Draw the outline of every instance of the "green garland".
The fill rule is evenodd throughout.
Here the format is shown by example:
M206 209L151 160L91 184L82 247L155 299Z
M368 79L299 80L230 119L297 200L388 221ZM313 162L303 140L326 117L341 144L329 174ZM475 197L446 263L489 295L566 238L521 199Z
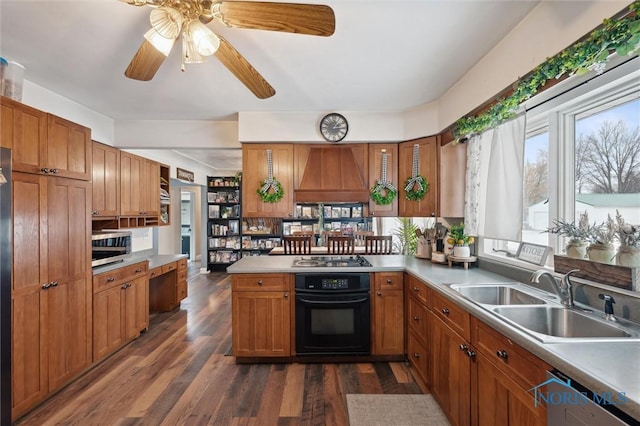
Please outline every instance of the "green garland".
M397 195L398 194L397 190L392 190L388 188L383 188L378 185L376 185L370 189L370 195L371 198L376 204L381 205L386 205L391 204Z
M422 189L416 189L416 185L414 184L410 191L405 191L405 199L412 201L418 201L423 199L425 195L429 190L429 183L420 173L416 176L422 185ZM412 177L406 179L404 186L408 185Z
M452 130L456 140L476 134L512 118L521 103L538 93L538 89L545 85L548 80L559 79L564 76L579 75L584 74L591 70L601 72L612 53L622 56L632 56L640 50L640 1L636 1L629 6L630 13L618 20L605 19L600 27L592 32L587 38L574 44L535 68L529 75L519 82L510 96L500 99L485 112L474 116L463 117L456 122Z
M279 181L274 179L275 189L273 192L268 191L266 192L262 192L262 188L265 184L267 180L262 180L259 187L256 191L260 198L264 202L271 203L275 203L279 201L283 198L285 194L282 186Z

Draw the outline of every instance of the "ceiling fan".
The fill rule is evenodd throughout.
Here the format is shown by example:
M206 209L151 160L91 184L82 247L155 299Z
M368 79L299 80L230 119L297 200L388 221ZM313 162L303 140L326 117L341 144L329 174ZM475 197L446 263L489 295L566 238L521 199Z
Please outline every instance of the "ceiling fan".
M335 17L332 9L325 5L247 1L177 0L119 0L134 6L151 6L150 20L152 28L143 35L145 39L131 61L124 74L129 78L144 81L151 80L170 52L177 39L182 37L182 70L185 71L185 64L205 62L208 56L214 55L252 92L260 99L265 99L275 95L275 90L259 73L227 40L216 34L205 24L215 20L229 27L296 33L321 36L331 36L335 29Z

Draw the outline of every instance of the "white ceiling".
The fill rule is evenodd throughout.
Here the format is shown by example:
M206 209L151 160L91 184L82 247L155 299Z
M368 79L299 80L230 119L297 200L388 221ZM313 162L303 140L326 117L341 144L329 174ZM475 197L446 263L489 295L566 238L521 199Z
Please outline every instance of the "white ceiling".
M262 75L276 89L276 96L260 101L213 56L206 64L187 65L186 73L181 72L178 44L151 82L129 80L122 74L142 42L142 35L149 27L149 7L135 7L116 0L0 0L0 55L26 66L25 79L116 120L235 120L239 111L358 111L397 112L437 100L514 27L539 2L522 0L500 1L474 0L331 0L327 1L293 0L298 3L323 3L333 8L336 18L336 32L330 38L246 29L224 28L214 21L209 26L229 41ZM218 157L206 159L207 152L191 150L183 153L207 162Z

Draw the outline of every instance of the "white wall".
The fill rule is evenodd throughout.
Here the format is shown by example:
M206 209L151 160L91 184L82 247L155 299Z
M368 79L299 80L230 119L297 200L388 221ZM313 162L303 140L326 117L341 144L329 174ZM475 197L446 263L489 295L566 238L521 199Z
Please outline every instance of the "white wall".
M241 148L238 137L238 121L168 120L126 120L115 122L115 134L116 146L123 148L162 148L166 149L189 148Z

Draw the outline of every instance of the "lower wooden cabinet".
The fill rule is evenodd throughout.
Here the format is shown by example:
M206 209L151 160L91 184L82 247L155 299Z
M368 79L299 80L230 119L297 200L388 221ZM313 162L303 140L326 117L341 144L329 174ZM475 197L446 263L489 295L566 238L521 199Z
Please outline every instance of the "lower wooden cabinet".
M94 362L103 358L126 343L138 337L141 331L147 328L149 319L148 270L147 261L94 276L93 317L94 328L93 341L93 354Z
M178 277L177 276L176 295L176 299L178 303L184 299L188 296L187 275L188 277L187 266L187 258L178 260L178 267L177 271Z
M418 376L428 388L430 385L430 374L429 370L430 364L430 353L424 340L412 329L408 329L407 336L407 355L408 359Z
M404 335L404 289L402 272L376 272L374 276L374 287L372 293L372 355L400 355L404 353L405 342Z
M287 357L291 355L291 311L293 306L290 274L233 274L232 279L232 322L233 354L237 357Z

